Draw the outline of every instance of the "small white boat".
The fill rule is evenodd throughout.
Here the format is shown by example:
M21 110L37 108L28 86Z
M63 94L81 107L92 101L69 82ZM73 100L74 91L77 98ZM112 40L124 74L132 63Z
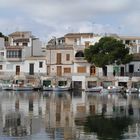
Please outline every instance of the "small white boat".
M48 77L41 77L41 90L44 91L52 91L53 89L52 78Z
M88 88L84 91L89 92L101 92L103 88L102 86L97 86L95 87Z
M127 91L125 92L130 93L139 93L139 89L137 88L129 88L125 90Z
M13 88L12 81L10 80L2 80L1 83L1 89L4 90L12 90Z
M66 91L70 90L70 87L68 86L55 86L57 87L53 87L53 91Z
M84 91L88 92L101 93L108 93L108 90L103 88L102 86L95 86L97 87L88 88Z
M16 91L30 91L34 89L34 86L25 79L27 78L20 76L22 77L18 76L20 77L16 77L14 80L13 85L13 90Z
M71 89L71 80L66 78L62 79L64 78L60 79L59 79L56 85L56 86L53 87L53 91L67 91Z
M44 91L52 91L53 90L53 86L51 85L47 86L43 86L42 89Z
M108 86L108 88L107 88L109 93L119 93L123 91L123 87L121 86Z
M34 89L35 88L31 85L27 85L25 84L21 86L20 84L13 84L13 90L16 91L30 91Z

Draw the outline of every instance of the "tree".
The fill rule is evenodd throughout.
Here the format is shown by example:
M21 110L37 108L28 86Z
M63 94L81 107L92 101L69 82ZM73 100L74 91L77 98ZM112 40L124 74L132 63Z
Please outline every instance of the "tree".
M0 32L0 37L2 37L6 40L4 41L8 41L8 37L2 34L4 33Z
M90 63L94 64L95 66L104 68L107 64L108 65L116 63L117 65L129 63L132 59L132 54L129 54L129 48L126 48L122 41L116 39L112 37L104 37L100 39L98 43L95 43L95 45L92 45L85 49L84 53L85 57L86 60Z

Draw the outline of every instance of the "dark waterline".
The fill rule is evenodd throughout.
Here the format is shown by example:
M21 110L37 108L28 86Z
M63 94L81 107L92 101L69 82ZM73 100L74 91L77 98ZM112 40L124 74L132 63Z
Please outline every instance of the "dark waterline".
M82 91L68 92L32 92L27 92L22 91L18 92L10 91L0 91L0 140L38 140L38 139L45 140L131 140L140 139L140 98L138 94L123 96L120 94L98 94L86 93Z

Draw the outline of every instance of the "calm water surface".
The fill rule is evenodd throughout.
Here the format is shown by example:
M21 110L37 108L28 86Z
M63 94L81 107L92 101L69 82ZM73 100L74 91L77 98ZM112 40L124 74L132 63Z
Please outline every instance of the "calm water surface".
M140 140L140 99L139 95L131 95L123 96L120 94L91 94L80 91L70 92L21 92L5 91L1 91L0 94L0 140L40 140L38 139L45 140Z

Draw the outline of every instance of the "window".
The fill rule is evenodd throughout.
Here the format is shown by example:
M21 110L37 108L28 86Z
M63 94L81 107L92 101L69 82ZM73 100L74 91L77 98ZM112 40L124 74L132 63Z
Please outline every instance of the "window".
M57 58L56 61L57 59L57 64L61 64L61 53L57 53Z
M75 57L84 57L84 55L83 51L78 51L75 55Z
M70 59L70 54L66 54L66 60L69 61Z
M43 62L39 62L39 68L42 68L43 66Z
M7 58L21 58L22 56L22 51L20 50L8 50L7 53Z
M71 68L64 68L64 73L71 73Z
M134 71L134 65L129 65L129 73L133 73Z
M86 73L86 67L78 67L77 70L78 73Z
M89 41L85 41L85 47L89 47L90 43Z
M28 46L28 43L25 43L24 41L23 46Z
M0 70L2 70L2 65L0 65Z

